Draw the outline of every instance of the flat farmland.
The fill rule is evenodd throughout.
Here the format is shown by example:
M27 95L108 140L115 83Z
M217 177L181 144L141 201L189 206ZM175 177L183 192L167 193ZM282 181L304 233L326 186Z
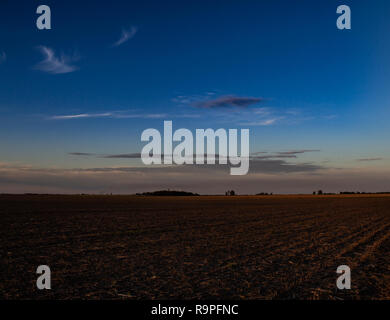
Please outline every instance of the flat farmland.
M385 195L319 196L210 196L186 197L12 195L1 195L0 200L0 299L244 299L390 299L390 197ZM52 273L52 290L37 290L36 285L38 265L49 265ZM352 290L336 289L337 269L338 265L347 265L351 268Z

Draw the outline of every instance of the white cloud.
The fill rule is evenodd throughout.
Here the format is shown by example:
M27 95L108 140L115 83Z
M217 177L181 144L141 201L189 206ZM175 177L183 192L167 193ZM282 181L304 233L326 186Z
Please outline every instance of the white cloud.
M243 123L240 125L253 126L269 126L275 124L280 118L268 118L270 119L259 120L261 121L249 122Z
M45 59L38 63L34 68L38 70L52 74L60 74L73 72L79 69L77 66L72 65L73 61L74 62L80 59L76 56L68 56L62 53L58 58L55 54L54 50L48 47L44 46L39 46L38 48L41 52Z
M107 113L93 114L89 114L85 113L83 114L65 115L58 115L50 117L49 119L58 120L74 119L83 118L91 118L104 117L108 117L112 116L112 113Z
M277 120L278 119L275 118L271 119L267 119L260 122L259 125L266 126L274 124Z
M96 113L86 113L63 115L55 115L47 117L47 119L52 120L66 120L86 118L99 118L104 117L116 119L151 119L174 118L192 118L197 117L197 115L189 114L171 114L173 115L162 113L130 113L126 111L112 111L114 112Z
M126 42L134 37L138 30L138 28L133 26L133 27L130 28L130 30L127 30L123 29L119 40L115 42L112 46L115 47L119 46Z

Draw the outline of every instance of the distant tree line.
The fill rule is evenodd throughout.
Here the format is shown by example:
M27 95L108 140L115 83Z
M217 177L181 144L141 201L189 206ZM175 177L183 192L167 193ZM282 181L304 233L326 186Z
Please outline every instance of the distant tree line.
M140 193L136 193L136 195L141 196L199 196L199 194L190 192L183 191L165 190L158 190L160 191L148 192Z
M356 192L344 191L339 193L342 194L390 194L390 192L358 192L360 191Z
M340 194L341 195L358 194L390 194L390 192L364 192L356 191L358 192L348 191L343 191L338 193ZM313 192L313 195L336 195L337 193L326 193L321 190L318 190Z

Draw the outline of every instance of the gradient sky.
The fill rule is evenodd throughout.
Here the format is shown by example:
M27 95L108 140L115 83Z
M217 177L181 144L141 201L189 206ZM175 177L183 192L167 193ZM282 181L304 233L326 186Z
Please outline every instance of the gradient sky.
M33 1L2 0L0 6L0 163L0 192L107 192L124 193L169 188L177 188L206 193L224 193L225 189L235 188L240 193L274 192L289 193L309 192L319 188L333 192L345 190L390 191L389 111L390 41L390 3L386 1L225 1L45 1L41 3ZM148 128L162 129L164 120L172 120L174 129L183 128L250 128L251 153L262 152L245 177L230 177L226 169L213 166L202 168L139 168L139 161L128 155L140 152L144 144L140 139L142 131ZM38 4L50 5L52 13L52 30L37 30L35 23L38 16L35 12ZM342 4L350 5L352 13L352 30L337 30L336 25L336 7Z

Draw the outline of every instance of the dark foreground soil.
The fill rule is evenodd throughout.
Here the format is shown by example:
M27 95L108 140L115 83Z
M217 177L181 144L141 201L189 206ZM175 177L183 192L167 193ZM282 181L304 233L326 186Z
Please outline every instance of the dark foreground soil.
M201 299L205 298L238 299L390 299L390 196L335 196L179 197L93 196L4 196L0 197L0 299ZM36 285L38 265L49 265L52 273L52 290L37 290ZM336 286L338 265L347 265L351 268L352 290L339 290Z

